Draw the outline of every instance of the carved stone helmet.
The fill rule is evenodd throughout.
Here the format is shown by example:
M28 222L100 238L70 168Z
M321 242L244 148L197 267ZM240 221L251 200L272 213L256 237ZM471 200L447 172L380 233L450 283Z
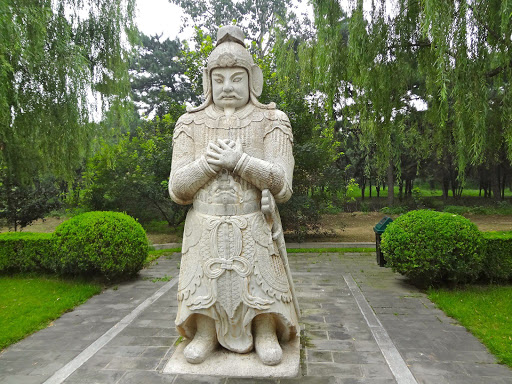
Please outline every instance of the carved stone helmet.
M205 97L208 98L211 93L211 72L214 68L227 67L241 67L247 70L249 77L250 92L257 97L261 95L263 84L263 75L261 70L254 62L252 56L245 47L244 40L244 35L242 30L237 26L231 25L219 28L217 35L217 40L216 47L209 56L207 65L203 73L203 89Z
M217 41L216 46L209 56L207 66L203 70L203 92L206 100L198 107L187 107L187 112L196 112L204 109L212 103L211 71L216 68L227 67L241 67L247 70L249 77L250 99L253 104L261 108L268 109L274 109L276 103L262 104L256 99L261 95L263 86L263 77L262 70L255 64L251 54L247 50L244 43L244 35L242 30L237 26L232 25L219 28L217 35Z

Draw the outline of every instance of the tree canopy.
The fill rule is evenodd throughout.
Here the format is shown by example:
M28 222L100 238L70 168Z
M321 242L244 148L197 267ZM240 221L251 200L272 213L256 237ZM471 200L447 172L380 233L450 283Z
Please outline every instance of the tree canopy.
M248 39L252 41L251 49L261 58L269 53L275 42L275 33L281 26L286 25L289 32L301 27L297 21L297 17L293 11L292 0L278 0L272 1L250 0L235 1L225 0L209 0L205 1L185 0L168 0L172 3L180 6L186 14L182 21L184 27L191 22L206 34L215 38L218 27L235 23L244 28Z
M414 130L416 135L420 135L441 163L452 157L461 179L468 165L485 164L491 168L505 157L512 161L512 100L509 82L512 74L511 48L512 6L511 2L466 0L447 1L431 0L374 1L368 10L363 0L357 0L352 8L343 9L337 0L314 0L315 20L318 32L315 48L318 55L314 68L319 89L327 94L332 105L341 104L343 100L351 99L354 104L342 112L359 127L368 146L375 143L381 171L385 170L390 162L399 168L405 135ZM414 120L415 98L424 100L428 106L419 126ZM341 31L348 31L346 42Z
M197 101L197 96L191 92L191 85L189 80L185 75L187 69L183 58L184 48L182 41L166 39L162 41L160 36L147 36L140 33L138 52L130 61L131 83L133 98L142 114L148 116L162 116L169 112L171 104L183 104L187 102Z

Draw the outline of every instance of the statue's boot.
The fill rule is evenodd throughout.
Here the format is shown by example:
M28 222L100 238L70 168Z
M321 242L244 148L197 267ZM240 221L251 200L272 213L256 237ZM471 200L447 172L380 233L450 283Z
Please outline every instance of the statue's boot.
M266 365L276 365L280 363L282 358L282 350L279 344L276 332L276 326L274 316L266 314L257 316L253 321L255 338L254 346L260 360Z
M189 363L196 364L203 362L216 348L218 344L214 320L202 315L197 315L197 330L193 339L184 350L184 356Z

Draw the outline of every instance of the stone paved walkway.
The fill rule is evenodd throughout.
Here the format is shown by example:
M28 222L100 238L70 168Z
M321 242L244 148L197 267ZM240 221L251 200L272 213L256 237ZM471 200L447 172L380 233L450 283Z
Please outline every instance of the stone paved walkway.
M512 384L512 370L496 363L495 359L478 340L436 308L424 295L388 269L377 267L374 253L322 254L308 253L289 256L301 308L303 355L302 376L293 379L267 380L165 375L160 372L174 350L178 336L174 326L179 255L160 259L158 263L143 271L138 279L109 289L57 320L49 327L12 346L0 354L0 384L58 383L113 383L117 384L138 383L223 383L301 383L386 384L390 383L477 384Z

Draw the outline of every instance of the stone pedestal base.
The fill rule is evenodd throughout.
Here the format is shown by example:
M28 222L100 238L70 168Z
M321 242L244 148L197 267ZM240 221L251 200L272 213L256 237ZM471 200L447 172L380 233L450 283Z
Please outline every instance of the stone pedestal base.
M268 366L263 364L254 351L247 354L239 354L220 348L211 354L202 364L191 364L187 362L183 354L184 349L188 343L188 340L180 343L161 373L168 374L186 374L233 377L258 378L277 378L294 377L299 374L300 362L300 342L298 337L296 337L282 346L283 350L283 357L281 363L275 366Z

